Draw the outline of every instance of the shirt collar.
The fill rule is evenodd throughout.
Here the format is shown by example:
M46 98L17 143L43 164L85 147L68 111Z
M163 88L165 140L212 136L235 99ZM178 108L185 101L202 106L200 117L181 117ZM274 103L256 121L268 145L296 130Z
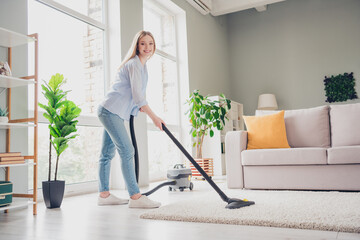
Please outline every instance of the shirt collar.
M146 61L144 65L142 64L140 58L137 56L139 55L135 55L135 57L140 65L142 65L140 66L145 68L146 66Z

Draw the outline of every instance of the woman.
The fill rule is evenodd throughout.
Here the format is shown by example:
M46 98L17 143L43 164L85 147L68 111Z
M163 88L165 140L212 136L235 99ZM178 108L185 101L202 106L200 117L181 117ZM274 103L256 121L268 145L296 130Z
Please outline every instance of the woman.
M125 120L129 121L131 115L136 116L139 111L144 112L150 117L155 125L161 130L163 121L150 108L145 98L146 87L148 79L148 75L146 65L147 60L155 53L156 47L154 37L150 32L144 31L140 31L135 36L133 42L125 59L121 64L111 91L107 93L105 99L100 105L98 109L98 116L105 129L104 132L101 153L99 163L99 190L98 205L104 205L125 204L129 202L129 208L155 208L160 207L160 203L148 199L145 195L141 195L136 180L133 161L134 153L134 149L128 135L124 125ZM121 167L127 189L130 196L130 200L117 198L109 192L110 163L115 154L115 148L121 157Z

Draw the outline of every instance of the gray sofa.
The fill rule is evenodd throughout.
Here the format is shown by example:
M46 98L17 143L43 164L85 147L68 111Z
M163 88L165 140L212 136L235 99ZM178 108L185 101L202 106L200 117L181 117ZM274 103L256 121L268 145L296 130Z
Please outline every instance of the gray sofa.
M285 111L285 123L288 142L291 148L287 149L264 149L246 150L247 142L247 131L228 132L225 138L225 151L227 182L228 188L267 189L320 190L341 190L360 191L360 103L351 104L324 106L314 108ZM257 111L256 115L270 114L275 111Z

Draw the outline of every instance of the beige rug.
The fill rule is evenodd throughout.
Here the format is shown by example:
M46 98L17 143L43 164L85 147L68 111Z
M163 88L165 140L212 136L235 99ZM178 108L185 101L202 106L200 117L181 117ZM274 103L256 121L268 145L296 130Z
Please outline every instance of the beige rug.
M214 192L206 194L202 194L195 198L180 202L163 206L158 209L150 210L140 216L141 218L162 220L213 223L224 224L250 225L289 228L309 229L360 233L360 193L356 192L323 192L301 191L271 191L249 190L230 190L225 193L230 197L239 198L246 198L252 201L255 201L255 205L243 208L231 210L225 209L226 203Z

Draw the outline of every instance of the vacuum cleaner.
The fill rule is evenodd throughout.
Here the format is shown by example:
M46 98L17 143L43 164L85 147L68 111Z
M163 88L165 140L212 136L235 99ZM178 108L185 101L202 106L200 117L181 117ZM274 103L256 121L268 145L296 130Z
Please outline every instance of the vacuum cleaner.
M193 190L193 184L191 180L192 173L190 168L186 168L184 164L175 164L173 168L168 170L167 173L167 179L175 181L176 183L175 185L169 186L169 191L175 190L177 189L181 191L185 191L183 190L189 187L190 191Z
M193 165L201 174L205 179L213 188L219 195L223 201L227 202L226 208L231 209L235 209L248 206L255 204L255 201L249 201L245 199L244 200L235 198L229 198L214 182L208 175L193 158L180 143L172 134L163 123L162 128L168 136L175 144L188 159ZM139 166L138 154L133 122L133 115L130 118L130 129L131 137L135 152L135 171L137 180L138 180ZM177 180L174 180L163 183L159 185L153 189L142 194L148 196L162 187L168 185L173 186L177 185ZM189 187L190 189L190 184Z

